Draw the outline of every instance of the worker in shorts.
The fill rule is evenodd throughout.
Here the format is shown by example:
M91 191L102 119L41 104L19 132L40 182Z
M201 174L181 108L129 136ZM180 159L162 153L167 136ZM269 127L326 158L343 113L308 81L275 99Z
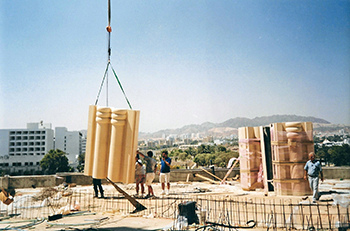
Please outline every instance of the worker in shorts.
M162 152L161 165L159 180L161 184L162 189L162 193L160 194L165 195L163 194L169 195L170 185L170 172L171 158L168 157L168 151L166 150ZM165 182L167 185L167 190L165 193Z
M155 197L154 192L152 187L152 183L155 177L155 173L157 169L157 164L156 160L151 157L153 157L153 153L152 151L148 151L146 156L140 152L138 150L137 153L138 154L142 157L143 157L146 163L146 179L145 183L148 188L148 193L145 198L150 198Z
M135 165L135 175L136 189L136 193L135 197L138 197L139 195L139 189L141 185L141 196L142 198L145 192L144 184L145 182L145 169L143 164L139 157L138 153L135 158L136 162Z

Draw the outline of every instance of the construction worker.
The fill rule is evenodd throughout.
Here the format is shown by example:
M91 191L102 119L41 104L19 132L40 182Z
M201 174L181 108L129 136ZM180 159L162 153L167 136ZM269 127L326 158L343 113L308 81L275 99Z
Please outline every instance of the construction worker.
M104 198L104 191L102 187L101 180L102 179L99 179L93 178L93 187L95 195L94 197L96 197L97 199L98 195L98 189L99 189L101 197L99 198Z
M170 172L171 158L168 157L168 151L166 150L162 152L161 165L159 180L161 184L162 189L162 193L160 194L165 195L163 194L169 195L170 185ZM165 182L167 185L167 190L165 193Z
M134 196L138 197L139 193L139 189L141 185L141 197L143 197L145 192L144 184L145 182L145 169L143 164L139 157L138 153L135 158L136 162L135 165L135 175L136 191L136 195Z
M148 188L148 196L147 194L145 198L150 198L155 197L154 192L152 187L152 183L155 177L155 175L157 168L157 164L156 160L151 157L153 157L153 153L152 151L148 151L146 156L142 153L137 150L137 154L138 154L143 157L146 163L146 183L145 183Z
M324 179L323 177L323 174L320 162L316 160L315 159L315 155L312 151L310 154L309 152L309 161L305 164L304 171L305 169L304 175L304 179L306 180L308 179L310 187L313 192L313 201L314 203L319 200L320 196L318 189L319 183L319 175L321 175L321 179L322 183Z

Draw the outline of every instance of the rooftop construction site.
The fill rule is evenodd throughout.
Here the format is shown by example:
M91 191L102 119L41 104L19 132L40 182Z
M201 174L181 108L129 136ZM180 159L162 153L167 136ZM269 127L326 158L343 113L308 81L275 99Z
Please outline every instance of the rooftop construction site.
M5 176L0 178L0 230L168 230L306 230L350 230L350 167L325 167L315 157L313 122L304 121L284 121L253 127L243 126L238 129L238 158L231 158L226 168L216 166L204 167L195 165L180 169L172 168L168 150L162 151L160 156L153 156L155 152L148 150L144 155L140 150L138 144L141 110L134 110L111 63L111 1L108 0L108 24L106 28L108 37L107 64L94 105L86 105L88 112L86 150L82 173L59 173L55 175L33 176ZM108 106L108 85L106 89L107 103L103 106L98 105L101 91L108 83L108 72L115 78L129 109ZM142 189L139 195L139 183ZM160 164L155 160L160 158Z
M350 179L339 180L339 175L331 175L331 170L323 169L326 180L320 184L321 199L313 203L308 181L303 178L303 170L309 152L313 150L312 135L312 123L274 123L267 127L244 127L239 129L239 147L240 156L229 169L216 170L214 175L209 168L182 170L182 175L172 170L171 190L169 194L162 197L160 183L153 183L156 197L148 199L130 196L135 192L134 175L135 171L134 158L136 151L135 145L128 151L114 151L115 164L124 161L122 166L110 166L111 149L105 145L113 142L102 142L98 137L94 141L101 142L95 145L93 157L105 161L101 162L90 160L90 174L88 163L85 167L85 183L79 184L79 180L73 180L74 175L51 176L52 187L41 187L48 183L42 179L32 184L31 188L20 188L14 185L27 185L33 182L29 176L25 183L19 183L19 177L2 177L2 187L8 186L1 194L1 229L17 229L88 230L92 229L111 230L126 230L130 229L141 230L212 230L271 229L330 230L334 229L345 230L349 227ZM93 178L104 179L104 198L95 198L91 184L91 174ZM347 178L350 168L342 168L340 172L342 178ZM286 130L291 125L299 129L290 136ZM132 143L134 135L130 133L127 140L123 134L124 141ZM110 147L126 148L127 142ZM120 134L128 129L113 133L113 128L111 134ZM119 175L115 175L115 169L120 169ZM94 133L98 136L109 132ZM240 168L234 168L239 161ZM124 125L118 122L119 129ZM271 175L265 176L270 169ZM15 195L10 189L16 189ZM102 124L108 127L108 122ZM94 119L89 121L102 121ZM104 153L104 157L98 156Z
M73 183L62 183L54 187L18 188L13 202L4 200L1 205L0 230L6 230L162 230L216 230L240 230L252 227L256 230L276 229L281 230L308 230L312 227L318 230L335 230L347 227L349 218L349 179L340 181L328 179L319 186L322 196L318 203L312 203L311 197L297 196L279 196L274 192L270 192L267 197L262 189L251 191L243 190L239 181L229 177L225 184L220 184L219 179L212 180L211 176L202 170L197 172L211 181L193 181L193 175L190 181L172 181L169 196L160 196L161 188L158 182L154 184L156 198L136 200L147 209L134 213L136 207L122 194L117 192L111 184L104 183L105 198L93 198L94 193L91 185L77 185ZM135 194L135 184L118 185L127 193L131 195ZM178 218L186 216L187 222ZM66 177L58 177L60 183ZM208 228L212 225L212 229Z

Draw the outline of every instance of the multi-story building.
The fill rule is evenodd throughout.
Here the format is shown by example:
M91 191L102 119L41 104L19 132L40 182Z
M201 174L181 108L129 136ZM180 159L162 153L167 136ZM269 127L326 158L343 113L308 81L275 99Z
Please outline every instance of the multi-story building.
M55 149L58 149L66 153L66 155L68 159L70 165L74 167L77 163L77 159L80 153L81 155L82 151L82 142L83 136L81 132L77 131L68 131L67 128L63 127L56 127L55 130Z
M19 174L26 173L24 172L33 173L41 169L39 163L45 154L50 150L54 148L54 132L51 127L51 124L45 124L41 123L28 123L26 129L0 129L0 169L1 169L7 172L16 172Z
M87 134L87 130L82 130L79 132L81 132L83 136L81 142L81 153L85 153L86 151Z
M64 127L59 127L55 128L55 133L50 124L45 124L41 123L28 123L26 129L0 129L0 171L2 170L6 172L22 174L25 173L34 173L41 170L40 163L41 159L52 149L59 149L66 153L70 165L76 168L78 155L85 152L84 143L86 139L81 132L75 131L69 131Z

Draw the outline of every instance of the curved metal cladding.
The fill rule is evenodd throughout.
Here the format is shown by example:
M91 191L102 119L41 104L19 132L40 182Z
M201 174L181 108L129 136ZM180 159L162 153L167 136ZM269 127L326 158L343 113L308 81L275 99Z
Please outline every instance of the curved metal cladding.
M131 183L134 182L135 166L135 154L137 149L138 137L139 115L139 111L131 110L121 110L115 109L112 111L111 130L111 142L109 155L108 174L108 178L115 182Z
M84 171L84 175L91 176L92 176L93 168L94 154L95 142L96 122L96 114L97 106L95 105L91 105L89 106L88 123L87 138L86 145L85 158Z
M111 142L109 154L108 173L108 178L115 182L124 182L122 177L126 167L122 163L125 156L121 153L125 153L125 147L122 145L125 141L124 137L125 131L125 126L127 123L127 110L121 110L116 109L112 110L111 129Z
M110 124L111 116L111 109L107 107L102 107L97 109L96 118L96 131L95 146L94 153L93 172L92 177L99 179L103 179L107 177L108 161L109 156L110 136L110 130L111 122Z
M262 182L258 181L259 176L259 172L261 163L261 155L260 136L259 127L240 127L238 131L239 137L239 142L240 164L240 173L241 183L242 189L247 190L254 190L262 187Z
M137 149L139 120L140 111L121 109L116 109L105 107L90 106L89 111L89 117L88 132L86 158L84 174L95 178L102 179L107 177L114 182L130 183L134 182L135 166L135 154Z
M128 170L127 168L125 183L130 183L134 182L135 174L135 154L137 150L138 145L139 119L140 115L140 111L130 110L128 110L128 125L126 135L128 141L130 141L125 144L126 146L126 151L125 155L127 156L126 161L126 166L128 166Z
M271 137L273 164L274 185L278 195L306 195L311 193L308 182L303 179L304 170L304 166L308 159L308 154L314 150L312 133L313 131L313 127L311 122L287 122L285 123L275 123L270 125L271 129Z

